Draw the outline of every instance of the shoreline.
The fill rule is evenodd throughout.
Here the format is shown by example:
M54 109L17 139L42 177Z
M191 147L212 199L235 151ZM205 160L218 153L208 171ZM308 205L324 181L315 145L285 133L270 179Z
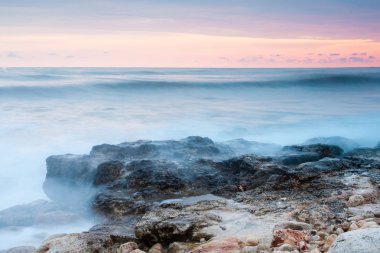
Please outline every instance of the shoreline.
M251 142L240 139L222 143L217 143L208 138L194 136L176 141L141 141L110 145L106 144L95 146L88 155L72 155L52 156L47 159L47 173L44 185L44 191L52 201L17 206L0 211L0 226L15 226L23 224L27 215L30 225L43 224L69 223L90 216L96 224L87 232L49 237L38 249L26 248L22 252L48 253L53 252L131 252L124 249L130 247L152 253L209 252L274 252L279 251L302 252L327 252L331 246L334 250L345 247L334 242L338 236L351 236L351 231L370 232L379 230L380 216L379 186L380 178L380 144L373 148L360 148L353 142L344 138L314 138L304 144L283 147L264 143Z

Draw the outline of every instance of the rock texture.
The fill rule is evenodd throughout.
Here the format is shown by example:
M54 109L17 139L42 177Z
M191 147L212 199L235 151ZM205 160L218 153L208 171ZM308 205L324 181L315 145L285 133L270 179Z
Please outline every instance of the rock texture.
M94 147L88 155L72 155L52 156L47 159L47 173L43 188L52 201L13 209L0 212L0 226L9 226L29 222L30 226L37 222L35 217L46 216L51 212L64 211L62 221L67 213L81 214L91 212L98 224L87 232L57 236L49 239L38 249L37 253L54 252L121 252L130 251L183 253L194 252L323 252L333 250L339 238L353 232L379 228L380 219L379 185L380 181L380 148L356 148L355 143L343 138L322 138L310 140L306 144L282 147L271 144L262 144L239 139L222 143L217 143L208 138L192 136L181 140L128 142L117 145L104 144ZM12 212L17 214L17 219L11 220Z
M375 253L379 252L380 246L380 228L370 228L364 229L344 233L337 237L335 241L330 248L329 253L348 253L346 252L355 253Z

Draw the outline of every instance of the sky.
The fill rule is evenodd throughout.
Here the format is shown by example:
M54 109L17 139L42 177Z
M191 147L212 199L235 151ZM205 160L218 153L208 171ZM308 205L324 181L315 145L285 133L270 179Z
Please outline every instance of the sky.
M181 1L173 0L34 0L0 0L0 67L194 67L380 67L380 0L320 0L316 1L302 0L204 0Z

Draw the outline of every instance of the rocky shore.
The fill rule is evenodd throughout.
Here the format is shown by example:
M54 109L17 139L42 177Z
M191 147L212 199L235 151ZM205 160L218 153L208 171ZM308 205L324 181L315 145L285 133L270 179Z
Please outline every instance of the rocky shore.
M379 194L380 172L380 142L375 148L361 148L353 141L339 137L311 139L300 145L286 146L252 142L241 139L219 143L207 138L193 136L181 140L128 142L117 145L105 144L93 147L89 155L58 155L47 158L47 173L43 188L51 201L41 201L0 211L0 227L41 224L66 223L90 216L99 224L82 233L52 235L38 248L24 246L4 251L11 253L58 253L62 252L115 253L201 253L205 252L222 253L307 252L317 253L322 252L338 253L343 252L380 252L380 203Z

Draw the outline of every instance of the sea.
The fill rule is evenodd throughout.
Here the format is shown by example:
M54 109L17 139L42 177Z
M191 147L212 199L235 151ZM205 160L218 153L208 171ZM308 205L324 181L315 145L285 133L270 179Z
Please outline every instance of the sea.
M135 68L1 68L0 76L0 210L15 205L27 203L39 199L47 199L42 189L46 171L45 160L49 155L70 153L86 155L94 145L105 143L115 144L127 141L154 139L154 140L179 139L196 135L208 137L216 141L224 141L238 138L281 145L298 144L314 137L340 136L352 139L363 146L373 147L380 139L380 68L304 69L231 69Z

